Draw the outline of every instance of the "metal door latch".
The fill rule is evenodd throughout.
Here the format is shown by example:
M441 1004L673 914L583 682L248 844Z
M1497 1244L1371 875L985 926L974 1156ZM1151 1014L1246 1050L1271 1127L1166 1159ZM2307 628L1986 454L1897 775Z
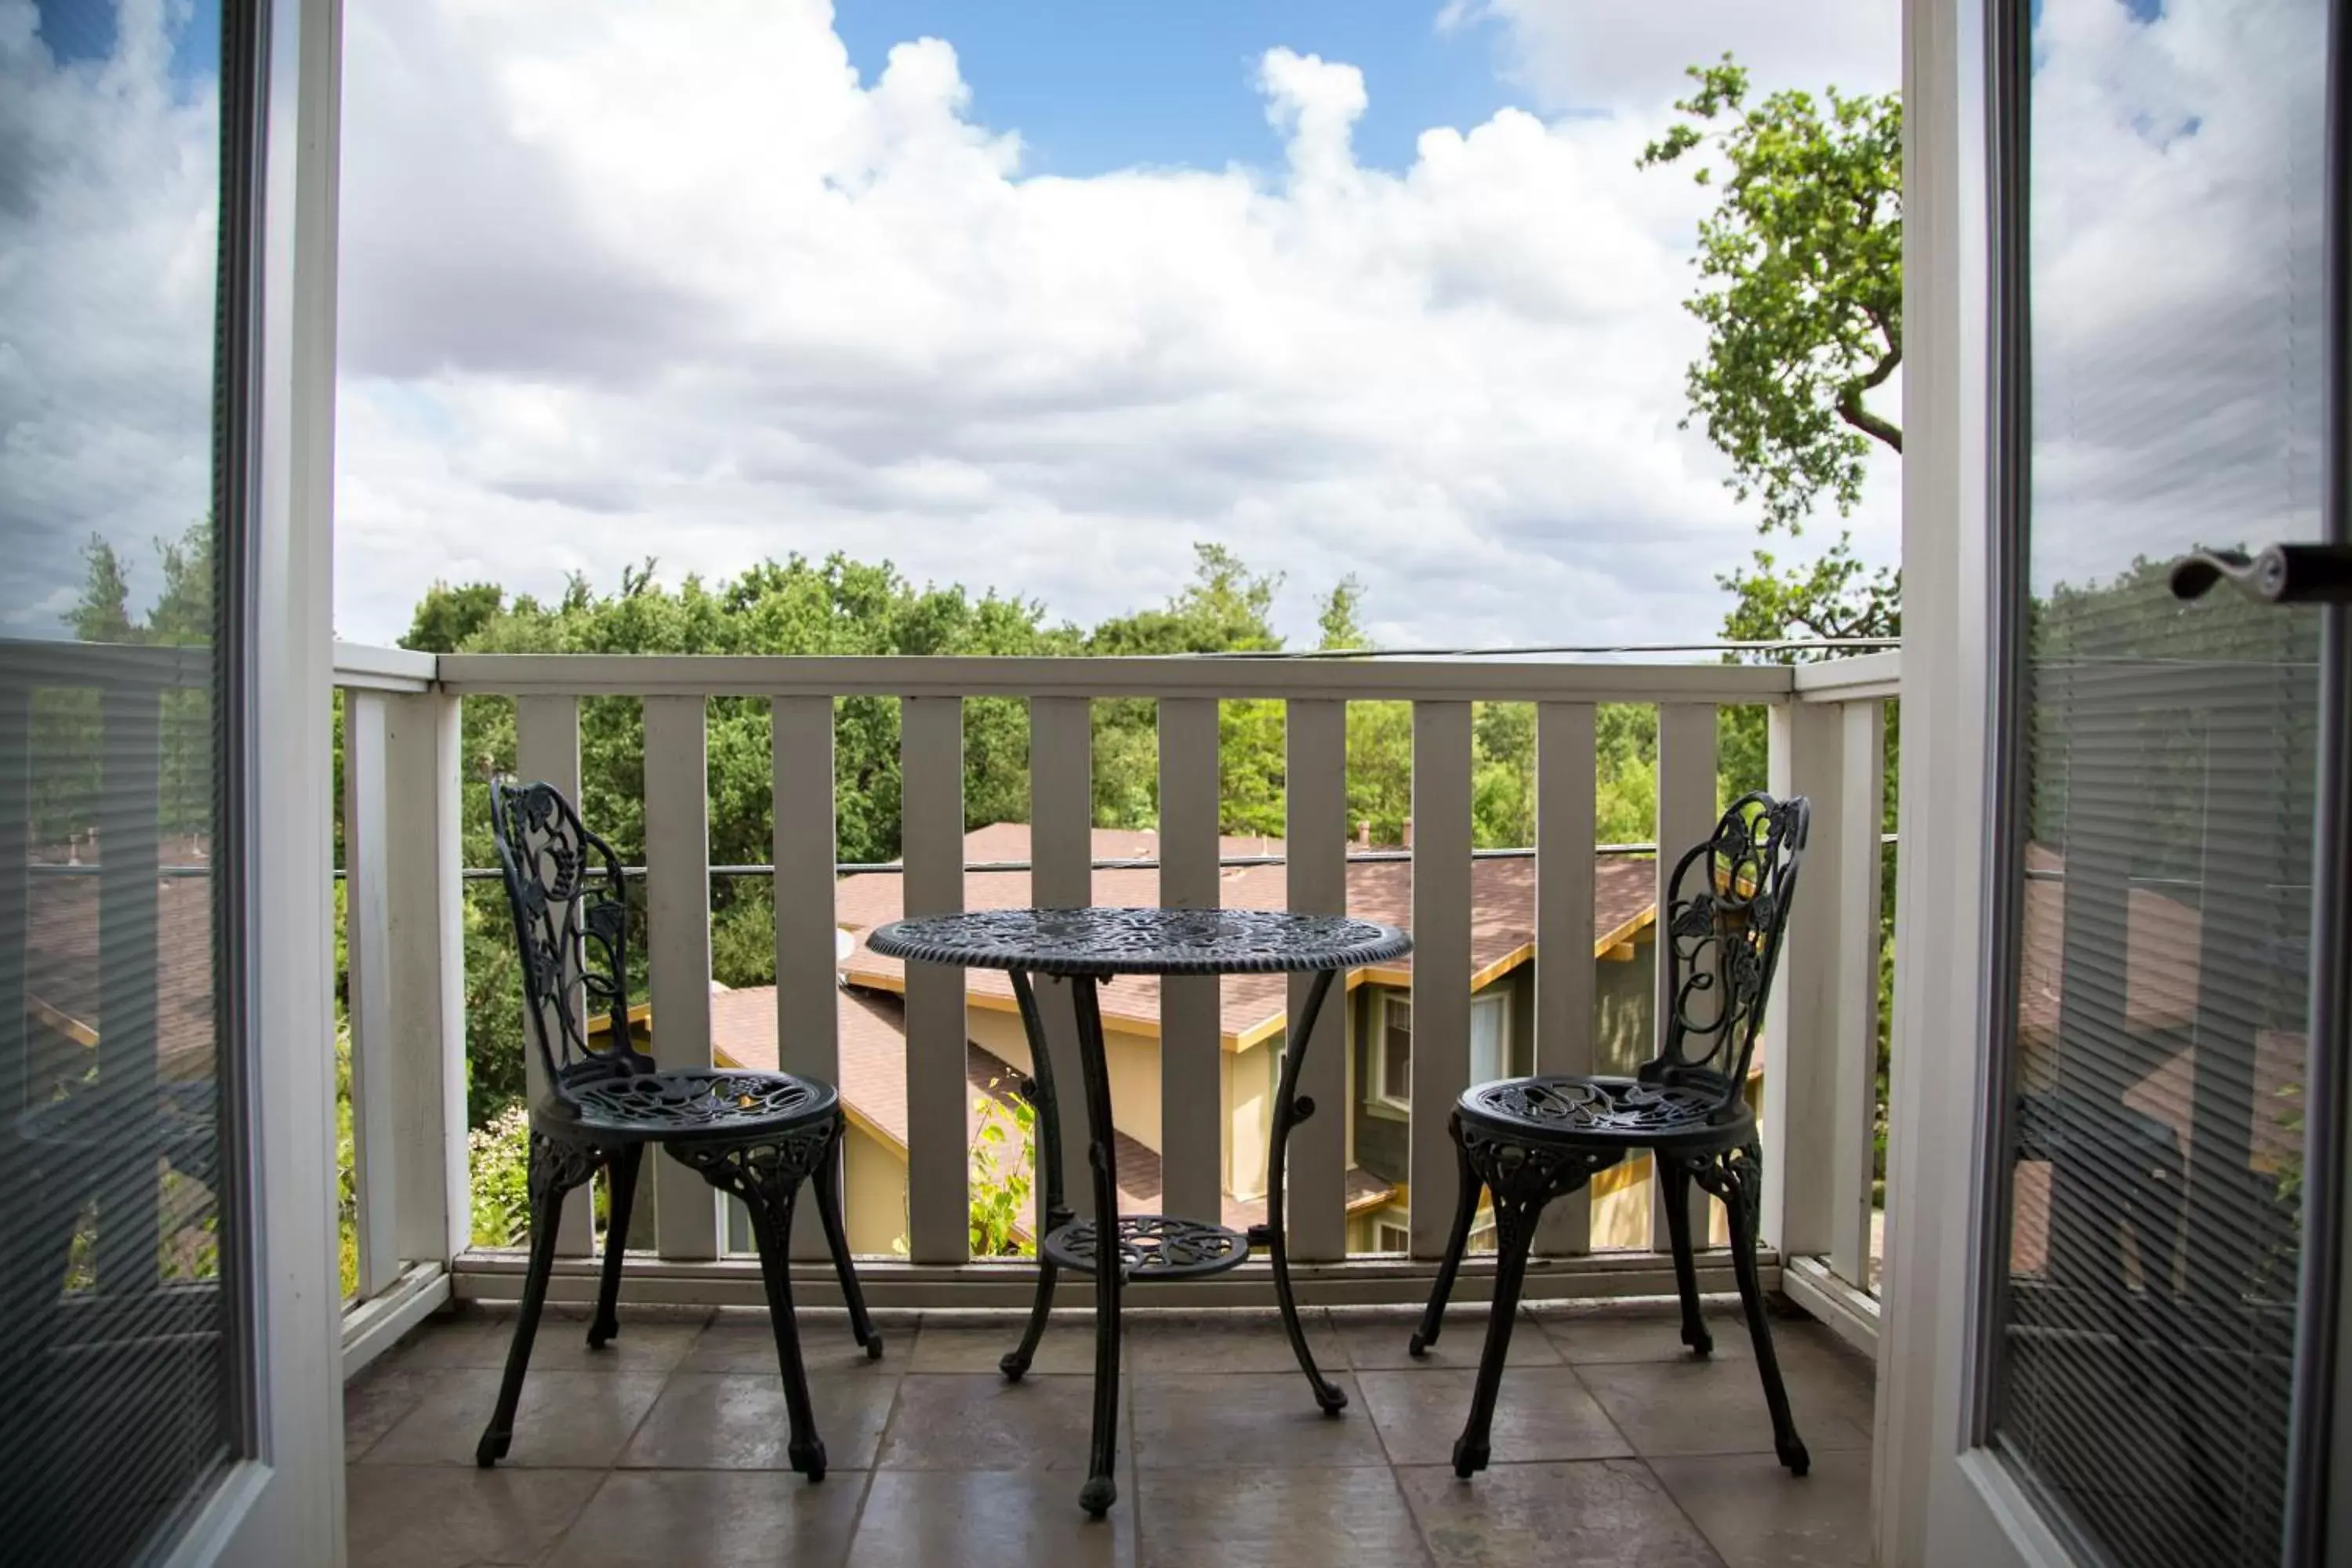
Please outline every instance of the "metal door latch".
M2252 558L2235 551L2197 551L2182 558L2172 566L2169 581L2174 596L2185 600L2201 597L2216 584L2226 579L2249 598L2273 605L2352 604L2352 544L2272 544Z

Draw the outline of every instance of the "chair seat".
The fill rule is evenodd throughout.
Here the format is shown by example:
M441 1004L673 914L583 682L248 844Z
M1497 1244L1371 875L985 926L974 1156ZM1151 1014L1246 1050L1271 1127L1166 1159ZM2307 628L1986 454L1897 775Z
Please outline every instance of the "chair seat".
M1719 1091L1711 1088L1663 1086L1626 1078L1552 1076L1509 1079L1474 1086L1463 1094L1456 1108L1463 1121L1507 1136L1529 1141L1598 1145L1689 1148L1729 1147L1747 1142L1754 1134L1755 1118L1744 1101L1737 1098L1725 1107Z
M533 1108L534 1121L572 1128L602 1138L637 1142L726 1141L756 1137L825 1121L837 1113L838 1093L831 1085L789 1074L688 1068L574 1079L562 1086L562 1098L547 1100Z

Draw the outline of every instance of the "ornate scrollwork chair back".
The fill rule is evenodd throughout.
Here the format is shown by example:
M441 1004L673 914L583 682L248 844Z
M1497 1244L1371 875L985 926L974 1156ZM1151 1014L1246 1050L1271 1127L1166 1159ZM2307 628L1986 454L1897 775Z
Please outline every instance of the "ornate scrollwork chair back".
M514 923L524 984L528 1029L555 1095L563 1100L573 1083L652 1073L656 1064L634 1047L628 1022L628 913L621 862L607 842L589 829L562 792L551 784L495 779L489 784L493 837ZM576 985L587 1008L605 1014L610 1027L601 1047L593 1043L571 999Z
M854 1268L841 1205L840 1152L845 1123L835 1086L794 1074L701 1066L661 1068L632 1042L628 1004L629 921L621 859L554 785L493 778L488 784L493 838L516 931L528 1025L549 1085L530 1105L529 1263L499 1398L475 1451L478 1464L489 1467L507 1456L552 1269L567 1194L605 1173L607 1220L596 1304L586 1339L597 1350L619 1332L618 1299L642 1158L649 1143L749 1207L787 1403L789 1463L814 1481L826 1472L792 1302L787 1243L801 1187L811 1185L856 1339L872 1359L881 1353ZM575 993L610 1022L601 1043L572 1005ZM811 999L830 1009L830 994Z
M1660 1054L1638 1070L1644 1083L1712 1089L1727 1109L1747 1081L1777 964L1809 829L1811 803L1801 796L1780 801L1759 792L1743 795L1728 807L1707 839L1684 854L1674 870L1660 944L1661 961L1667 963L1669 1012Z
M1810 823L1810 802L1752 792L1733 802L1706 837L1675 862L1659 922L1664 1006L1658 1052L1633 1076L1538 1074L1468 1086L1448 1124L1460 1163L1453 1228L1427 1309L1407 1348L1417 1358L1433 1346L1482 1197L1491 1198L1497 1253L1487 1332L1465 1428L1454 1446L1454 1470L1465 1479L1487 1466L1492 1422L1538 1222L1547 1203L1582 1191L1597 1173L1646 1153L1675 1266L1685 1347L1701 1358L1713 1351L1698 1295L1693 1189L1720 1201L1726 1208L1733 1267L1781 1464L1801 1477L1811 1461L1794 1424L1766 1316L1759 1258L1763 1156L1757 1119L1744 1094L1787 924Z

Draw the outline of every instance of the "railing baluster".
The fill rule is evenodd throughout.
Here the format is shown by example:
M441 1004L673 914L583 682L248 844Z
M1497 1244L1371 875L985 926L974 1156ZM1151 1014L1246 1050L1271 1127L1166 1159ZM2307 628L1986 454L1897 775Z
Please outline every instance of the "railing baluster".
M911 1260L930 1265L966 1262L970 1248L969 1134L965 1092L965 974L956 967L910 962L907 966L907 1090L908 1108L908 1243ZM901 706L901 785L905 911L908 917L960 912L963 903L962 704L960 698L906 698Z
M368 1300L397 1279L400 1269L397 1244L397 1157L394 1139L393 976L391 967L389 778L387 699L379 692L351 690L344 694L344 848L354 1194L356 1202L357 1299Z
M1286 722L1287 899L1290 909L1309 913L1346 913L1346 707L1341 701L1295 699L1287 703ZM1346 1255L1347 1006L1350 994L1337 985L1317 1023L1297 1082L1298 1093L1313 1101L1318 1113L1294 1131L1286 1157L1287 1252L1296 1260L1338 1260ZM1292 975L1287 987L1288 1018L1300 1020L1312 979Z
M1656 813L1657 943L1654 1018L1656 1046L1662 1049L1672 1008L1667 956L1670 881L1675 864L1684 853L1710 835L1717 814L1717 710L1713 704L1671 703L1658 708L1658 763ZM1661 1252L1671 1250L1664 1204L1664 1185L1653 1161L1651 1192L1652 1248ZM1693 1236L1702 1243L1708 1235L1714 1205L1694 1186L1692 1193Z
M1769 786L1780 798L1805 795L1812 806L1810 839L1764 1026L1759 1055L1764 1062L1762 1234L1786 1256L1811 1256L1831 1248L1834 1140L1831 1133L1838 1110L1833 1026L1837 1011L1843 882L1841 865L1843 772L1840 758L1843 732L1838 705L1793 700L1769 710Z
M99 1087L121 1113L119 1173L105 1187L100 1206L95 1262L99 1285L110 1295L133 1294L154 1289L160 1280L161 1196L157 1168L158 976L166 958L160 939L161 700L155 687L126 684L107 689L102 700L102 791L100 805Z
M526 696L517 699L517 773L523 782L546 782L577 805L581 802L580 715L577 696ZM595 1249L592 1196L585 1185L568 1193L562 1204L557 1247L558 1256L590 1256ZM527 1037L524 1043L526 1090L532 1103L537 1103L548 1089L539 1051ZM583 995L577 984L571 987L564 1005L576 1020L583 1015ZM625 1247L626 1237L615 1237L610 1244ZM492 918L508 919L502 906Z
M1086 699L1035 698L1030 702L1031 744L1032 901L1039 907L1082 908L1092 902L1091 780L1091 705ZM1073 992L1068 983L1048 980L1037 985L1036 996L1052 1054L1049 1064L1057 1088L1062 1132L1063 1190L1075 1214L1090 1217L1095 1205L1087 1160L1088 1136ZM1128 1131L1156 1143L1156 1131L1132 1124ZM1139 1118L1141 1107L1129 1107L1125 1114Z
M1171 1215L1216 1218L1222 1212L1224 1150L1221 1061L1221 984L1215 977L1171 976L1162 982L1160 1052L1163 1206ZM1169 909L1217 909L1221 901L1219 844L1221 777L1218 704L1206 699L1174 699L1159 706L1160 902ZM1237 1192L1262 1183L1264 1150L1248 1152L1255 1182L1234 1181Z
M1537 707L1537 871L1534 1071L1545 1074L1588 1075L1597 1070L1594 1050L1597 995L1594 913L1596 795L1595 708L1589 704L1545 703ZM1589 1189L1547 1205L1536 1242L1546 1255L1575 1255L1590 1251L1591 1196Z
M773 901L779 1068L837 1085L840 1081L835 933L836 807L835 795L835 704L829 697L775 698L772 703ZM795 1258L822 1260L828 1254L814 1204L799 1205L791 1247ZM844 1185L845 1204L855 1206L860 1198Z
M1423 701L1414 704L1412 733L1412 1037L1409 1174L1411 1251L1415 1258L1440 1258L1444 1250L1456 1200L1459 1167L1449 1130L1450 1112L1469 1079L1470 952L1472 927L1472 708L1467 701Z
M656 1060L666 1069L710 1068L711 955L708 830L707 700L699 696L655 696L644 700L647 954ZM719 1256L720 1219L716 1193L700 1175L667 1159L651 1159L641 1174L653 1176L658 1252L667 1260L702 1260Z
M1877 1087L1878 979L1882 903L1881 837L1885 798L1885 705L1879 700L1862 700L1842 705L1843 786L1835 833L1840 844L1836 926L1834 1117L1830 1250L1832 1270L1856 1286L1869 1287Z
M448 1260L470 1242L466 1090L461 731L457 699L429 693L393 697L387 701L385 829L388 932L392 1131L394 1145L394 1247L401 1260Z

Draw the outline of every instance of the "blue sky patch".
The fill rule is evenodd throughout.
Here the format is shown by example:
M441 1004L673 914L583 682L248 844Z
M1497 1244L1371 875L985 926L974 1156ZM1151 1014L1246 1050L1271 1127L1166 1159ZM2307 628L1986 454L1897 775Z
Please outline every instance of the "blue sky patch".
M1043 0L983 7L939 0L839 0L835 25L866 85L879 78L891 46L929 35L953 44L973 99L970 115L993 131L1017 130L1024 139L1024 173L1082 176L1133 166L1220 168L1234 163L1263 166L1278 163L1282 150L1255 84L1258 59L1275 46L1356 65L1365 73L1370 108L1356 130L1357 156L1366 165L1402 170L1412 163L1418 134L1439 124L1468 129L1525 97L1499 76L1496 26L1480 22L1439 32L1436 0L1309 0L1276 6L1214 0L1191 6L1118 0Z

